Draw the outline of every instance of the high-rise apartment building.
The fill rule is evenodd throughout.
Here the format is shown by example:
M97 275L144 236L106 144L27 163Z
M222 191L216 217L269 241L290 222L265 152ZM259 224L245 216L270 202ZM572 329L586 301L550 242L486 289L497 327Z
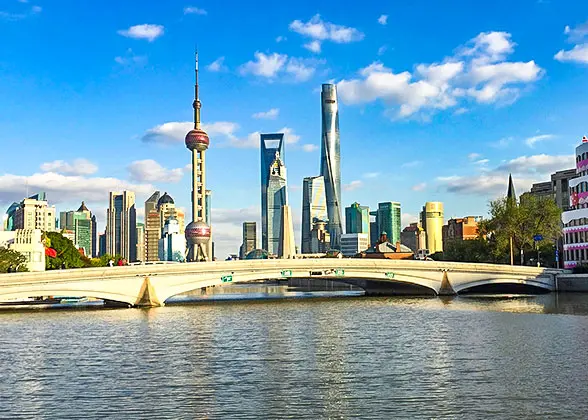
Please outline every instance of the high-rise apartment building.
M376 217L376 221L378 232L378 237L385 232L387 235L388 242L395 244L400 241L401 225L401 205L397 202L383 202L378 204L378 208L374 213Z
M322 84L321 101L322 126L321 135L321 175L324 177L328 219L328 230L330 234L331 246L334 249L340 249L340 239L342 232L341 195L340 150L339 119L336 85L332 84Z
M243 222L242 244L240 248L239 258L244 259L247 254L253 250L257 248L257 227L256 222Z
M96 225L95 227L96 220L83 201L77 211L72 211L60 212L59 225L62 232L71 232L72 241L77 248L83 250L84 254L89 257L94 256L95 252L94 244L96 241Z
M442 233L444 221L443 203L439 202L426 202L420 215L421 221L421 225L425 231L426 237L426 244L430 254L443 251L443 240ZM514 195L514 187L513 190L512 188Z
M268 217L268 190L270 174L270 169L274 162L277 152L285 165L284 133L274 133L272 134L260 134L261 168L261 217L262 249L269 251L269 243L268 228L269 224Z
M22 201L14 212L14 223L11 230L22 229L38 229L42 231L56 231L56 211L54 207L49 207L44 192L27 198Z
M367 234L369 239L370 229L370 214L369 207L365 206L361 206L359 203L355 202L350 206L345 208L346 234L363 233Z
M275 152L275 156L274 161L270 167L269 172L267 192L267 224L266 228L268 245L267 251L271 254L278 255L280 243L280 236L282 229L282 207L288 204L287 197L287 183L286 168L278 152Z
M125 259L130 262L136 261L137 249L135 196L134 192L124 191L122 193L110 192L109 197L109 207L107 211L106 240L106 253L113 255L120 255Z
M301 253L311 253L311 232L314 220L328 221L326 201L324 178L323 176L304 177L302 196L303 194L302 213L301 240Z
M162 238L163 230L168 219L173 218L177 221L181 234L184 234L184 213L178 210L172 197L166 192L162 195L156 190L145 203L145 216L144 255L145 261L159 261L159 240Z

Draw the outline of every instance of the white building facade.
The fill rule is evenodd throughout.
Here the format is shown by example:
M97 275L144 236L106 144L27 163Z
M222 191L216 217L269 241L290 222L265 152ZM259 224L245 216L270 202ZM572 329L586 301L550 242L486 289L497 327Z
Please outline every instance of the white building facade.
M576 149L576 172L579 177L569 180L570 210L562 213L564 244L563 248L564 252L564 269L573 268L580 265L588 265L588 139L584 136L581 143Z
M45 271L45 248L42 239L42 231L39 229L18 229L14 231L0 231L0 247L4 247L18 252L24 255L27 260L26 264L29 271Z
M14 229L38 229L42 231L56 231L56 211L54 207L49 207L47 201L43 200L39 200L32 198L26 198L21 203L15 214Z
M162 238L159 241L159 261L185 261L186 253L186 242L185 235L180 232L180 225L177 219L172 217L167 220L163 230Z
M341 253L346 257L352 257L365 250L369 248L369 233L352 233L350 234L345 234L341 235Z

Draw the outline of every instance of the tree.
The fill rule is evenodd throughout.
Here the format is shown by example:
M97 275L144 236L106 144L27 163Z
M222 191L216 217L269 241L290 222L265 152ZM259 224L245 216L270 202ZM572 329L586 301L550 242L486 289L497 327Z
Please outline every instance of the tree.
M56 251L57 255L55 258L47 257L46 260L46 269L75 268L83 267L85 264L78 249L74 246L73 242L58 232L45 232L45 242L46 246L52 248Z
M562 235L560 220L561 211L553 199L537 197L530 195L520 201L518 205L513 201L506 198L490 201L490 218L482 221L478 224L480 237L489 240L493 256L497 261L502 261L508 256L511 238L517 255L523 256L522 261L519 257L519 263L524 264L524 255L535 249L534 235L541 235L546 243L554 243Z
M483 238L475 238L477 239L465 240L451 240L446 243L443 254L443 260L449 261L480 263L494 263L496 261L493 255L491 243L487 240Z
M3 273L17 271L21 272L28 271L26 264L27 260L25 256L18 252L4 247L0 247L0 272Z

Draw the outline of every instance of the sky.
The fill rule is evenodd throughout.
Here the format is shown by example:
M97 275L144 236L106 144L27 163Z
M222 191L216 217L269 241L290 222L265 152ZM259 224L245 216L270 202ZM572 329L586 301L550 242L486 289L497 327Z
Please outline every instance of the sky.
M259 132L285 132L289 201L293 209L296 234L299 243L302 178L320 173L320 84L337 83L340 106L341 168L344 207L356 201L374 208L382 201L401 201L404 225L415 220L425 201L443 201L446 218L487 214L489 200L506 194L508 174L512 173L518 194L529 189L533 182L547 181L553 171L572 168L574 148L588 131L588 2L544 0L497 1L483 5L464 0L395 2L367 0L360 5L333 0L284 2L259 0L254 3L215 0L159 2L4 0L0 3L0 209L39 191L47 191L49 203L61 211L76 209L83 199L96 215L103 230L109 191L132 190L137 194L138 219L143 219L143 202L154 190L167 191L181 208L190 209L190 153L183 144L193 116L194 51L197 45L200 58L200 88L203 124L212 141L207 154L207 187L212 190L212 227L218 258L239 251L242 221L260 221Z

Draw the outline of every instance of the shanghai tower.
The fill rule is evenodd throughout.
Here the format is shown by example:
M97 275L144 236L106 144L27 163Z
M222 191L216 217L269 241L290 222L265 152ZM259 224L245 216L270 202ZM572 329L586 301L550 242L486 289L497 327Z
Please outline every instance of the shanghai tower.
M331 248L336 249L340 249L340 241L342 232L341 199L340 155L339 119L336 86L333 84L323 84L321 94L322 127L321 138L321 174L324 178L328 220L328 230L331 240Z

